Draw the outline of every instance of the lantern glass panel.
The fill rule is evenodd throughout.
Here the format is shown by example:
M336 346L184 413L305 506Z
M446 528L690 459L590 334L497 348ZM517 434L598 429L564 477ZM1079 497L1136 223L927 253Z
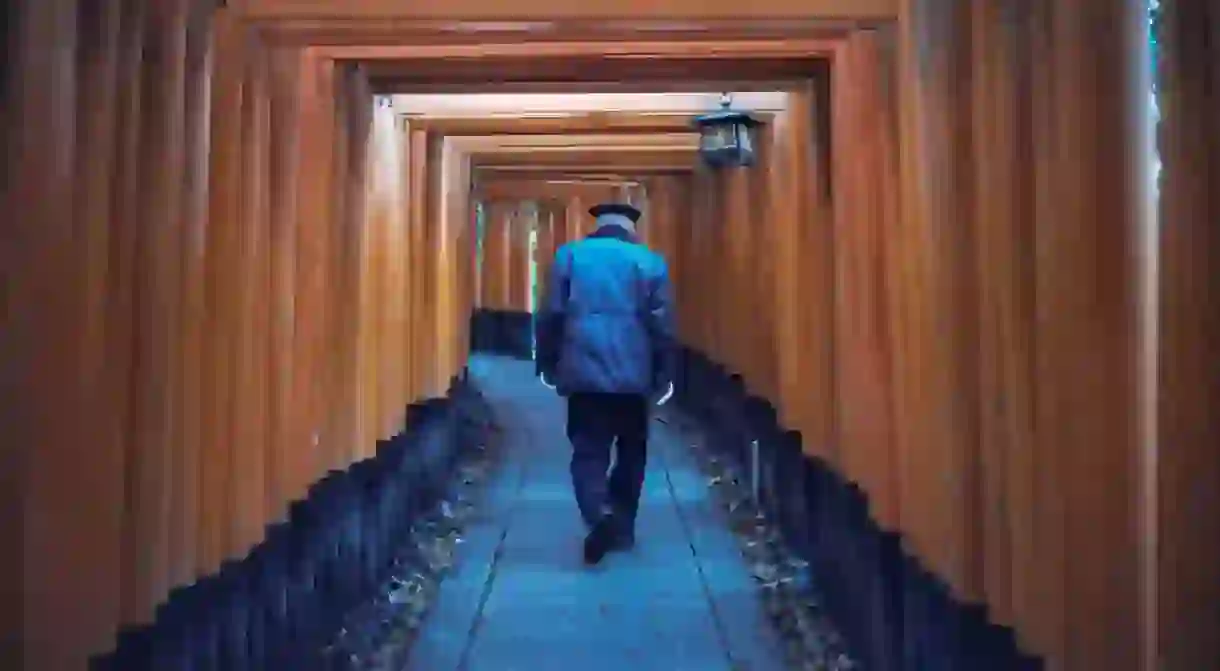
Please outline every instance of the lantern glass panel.
M745 124L737 125L739 162L743 165L749 165L753 163L754 154L753 139L753 129Z
M753 153L753 129L744 124L740 124L736 126L738 139L738 143L740 150L744 153Z
M704 151L715 152L734 149L736 145L736 140L734 132L734 128L732 124L726 124L722 125L710 125L704 128L701 136L702 144L701 149Z

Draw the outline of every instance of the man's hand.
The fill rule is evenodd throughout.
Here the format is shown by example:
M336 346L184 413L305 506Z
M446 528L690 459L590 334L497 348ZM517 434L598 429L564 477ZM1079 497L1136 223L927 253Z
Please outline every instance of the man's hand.
M667 389L663 395L655 402L655 405L659 407L663 405L670 400L674 393L674 386L672 382L670 382Z

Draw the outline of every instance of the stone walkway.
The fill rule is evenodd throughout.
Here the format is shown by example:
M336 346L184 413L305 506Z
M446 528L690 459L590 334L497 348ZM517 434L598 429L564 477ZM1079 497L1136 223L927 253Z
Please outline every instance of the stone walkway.
M581 560L582 526L572 497L568 469L570 447L564 434L564 402L533 377L533 363L493 357L474 357L469 368L492 407L503 432L502 462L477 517L469 523L456 565L447 578L412 650L407 671L778 671L784 669L778 637L761 610L755 586L722 514L713 507L706 483L673 429L654 420L648 472L633 552L612 554L597 567L585 567Z

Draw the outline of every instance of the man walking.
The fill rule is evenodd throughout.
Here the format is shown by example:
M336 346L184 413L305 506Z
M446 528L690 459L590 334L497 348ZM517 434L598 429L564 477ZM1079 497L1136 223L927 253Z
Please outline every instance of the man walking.
M664 403L672 394L673 343L670 281L665 259L638 242L634 231L641 214L634 206L610 202L589 209L598 226L587 238L564 245L557 251L536 323L537 370L543 382L568 399L567 433L573 448L571 471L576 501L589 531L584 543L584 560L595 565L611 550L630 548L634 543L634 527L645 471L650 405ZM614 469L607 477L613 445L616 449Z

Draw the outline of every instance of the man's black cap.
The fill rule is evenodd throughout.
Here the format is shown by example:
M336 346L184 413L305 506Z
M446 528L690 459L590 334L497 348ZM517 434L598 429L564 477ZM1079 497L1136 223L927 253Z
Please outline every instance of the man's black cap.
M629 204L623 203L610 203L597 204L588 210L591 215L596 218L605 215L617 215L624 216L630 219L633 223L637 223L642 215L641 211Z

